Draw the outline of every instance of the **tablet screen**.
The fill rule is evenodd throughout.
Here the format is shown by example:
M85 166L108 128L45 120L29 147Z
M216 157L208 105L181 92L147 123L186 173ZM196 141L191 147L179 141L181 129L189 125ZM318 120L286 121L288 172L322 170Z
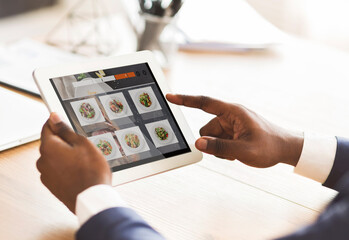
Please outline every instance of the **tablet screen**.
M50 79L54 88L74 130L79 134L87 137L103 154L111 167L112 171L116 171L186 153L191 151L185 138L176 121L148 64L145 63L134 65L82 73Z

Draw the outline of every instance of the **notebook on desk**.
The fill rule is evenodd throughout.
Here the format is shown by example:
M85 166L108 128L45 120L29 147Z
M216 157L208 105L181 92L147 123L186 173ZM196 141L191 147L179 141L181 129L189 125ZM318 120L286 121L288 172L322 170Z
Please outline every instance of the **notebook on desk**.
M258 49L266 49L282 43L286 35L270 23L259 14L244 0L217 0L213 1L207 0L192 0L185 2L182 9L179 14L177 24L183 38L178 38L179 47L184 50L203 50L228 52L243 51Z
M0 87L0 151L7 149L29 142L39 139L42 127L48 117L48 113L47 109L43 103L36 101L13 92L4 88Z
M0 47L0 83L37 95L40 95L39 91L32 77L33 70L39 67L64 63L68 61L71 62L83 60L83 56L76 55L42 43L29 39L24 39L14 43Z

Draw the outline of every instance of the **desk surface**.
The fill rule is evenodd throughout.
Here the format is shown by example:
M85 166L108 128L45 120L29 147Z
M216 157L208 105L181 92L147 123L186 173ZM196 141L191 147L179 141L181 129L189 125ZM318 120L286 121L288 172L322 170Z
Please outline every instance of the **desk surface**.
M319 184L292 173L292 167L280 165L267 169L256 169L245 166L238 162L229 162L206 155L200 163L141 180L115 188L129 204L168 239L201 239L205 240L222 239L268 239L289 233L304 225L312 222L331 199L335 196L336 192L323 187ZM349 128L345 127L349 120L349 111L345 111L349 103L349 98L344 89L345 83L349 76L346 65L349 61L349 56L323 47L294 40L272 51L234 54L190 53L179 53L172 69L167 75L173 92L192 94L203 94L229 101L241 103L256 111L271 120L285 127L328 134L349 135ZM76 219L41 183L35 163L39 155L39 141L0 153L0 239L72 239L78 226ZM196 135L201 126L210 120L211 116L194 109L183 109L189 123Z

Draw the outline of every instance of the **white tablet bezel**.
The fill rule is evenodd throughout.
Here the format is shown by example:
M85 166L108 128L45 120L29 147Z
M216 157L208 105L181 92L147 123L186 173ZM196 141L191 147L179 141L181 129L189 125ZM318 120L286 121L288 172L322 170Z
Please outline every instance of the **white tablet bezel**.
M34 79L39 89L43 99L50 112L56 112L62 116L64 121L71 126L67 116L53 87L49 80L58 77L72 75L79 73L120 67L144 63L148 63L151 70L163 94L171 93L166 82L165 77L159 65L150 51L143 51L132 54L105 58L98 58L93 60L83 61L79 63L36 69L33 74ZM173 104L169 104L169 107L173 114L190 148L191 152L168 158L113 172L113 185L118 185L177 168L198 162L202 159L202 153L196 149L194 145L195 141L194 137L179 107Z

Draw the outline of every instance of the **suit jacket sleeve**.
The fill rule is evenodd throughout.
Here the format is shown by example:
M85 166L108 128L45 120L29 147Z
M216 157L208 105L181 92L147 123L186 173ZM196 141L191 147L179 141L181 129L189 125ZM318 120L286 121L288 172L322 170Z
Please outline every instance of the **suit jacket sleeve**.
M76 240L164 240L164 238L157 232L147 223L133 210L129 208L120 207L116 207L105 210L97 214L91 218L84 224L80 228L76 235Z
M330 188L337 190L336 186L341 178L347 173L349 172L349 139L341 138L336 136L337 140L337 147L336 154L333 166L329 175L323 185Z
M337 149L334 164L327 179L323 185L339 191L339 193L320 216L315 223L300 230L288 236L278 239L281 240L317 240L334 239L338 240L343 239L348 239L349 233L349 160L349 140L344 138L337 137Z
M326 240L330 239L341 240L345 240L349 239L349 178L349 174L344 176L336 187L338 189L339 193L326 209L320 216L315 223L300 230L288 236L278 239L279 240Z

